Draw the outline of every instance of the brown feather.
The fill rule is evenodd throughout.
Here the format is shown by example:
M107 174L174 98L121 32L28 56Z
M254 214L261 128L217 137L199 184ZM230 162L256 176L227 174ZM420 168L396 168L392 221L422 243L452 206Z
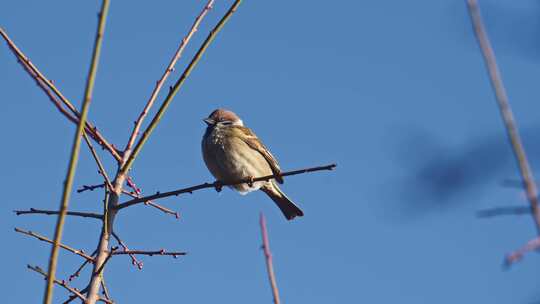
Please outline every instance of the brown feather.
M249 147L259 152L265 159L269 165L274 175L275 174L280 174L281 170L277 161L274 157L264 145L253 132L252 130L246 127L242 126L230 126L233 128L243 133L244 136L238 136L238 138L242 139ZM281 184L283 183L283 177L279 176L274 179Z

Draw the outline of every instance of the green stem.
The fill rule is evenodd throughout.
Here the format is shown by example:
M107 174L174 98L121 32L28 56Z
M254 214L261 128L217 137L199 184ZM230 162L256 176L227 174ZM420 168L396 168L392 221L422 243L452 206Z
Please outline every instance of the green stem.
M66 215L78 160L79 156L81 140L88 113L89 108L91 101L101 48L103 35L109 6L109 0L103 0L101 11L99 16L99 20L90 69L87 81L81 113L73 143L71 153L67 174L64 185L63 193L56 225L54 239L49 261L46 287L44 296L43 303L48 304L52 303L53 290L57 265L58 254Z

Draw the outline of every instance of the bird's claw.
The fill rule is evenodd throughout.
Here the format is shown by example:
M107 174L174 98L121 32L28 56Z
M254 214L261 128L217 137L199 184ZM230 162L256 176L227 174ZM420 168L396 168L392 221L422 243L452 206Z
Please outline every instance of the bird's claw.
M247 183L249 187L253 187L254 181L254 177L252 176L248 176L247 179Z
M215 187L216 192L221 192L223 187L222 183L218 181L217 180L214 184L214 189Z

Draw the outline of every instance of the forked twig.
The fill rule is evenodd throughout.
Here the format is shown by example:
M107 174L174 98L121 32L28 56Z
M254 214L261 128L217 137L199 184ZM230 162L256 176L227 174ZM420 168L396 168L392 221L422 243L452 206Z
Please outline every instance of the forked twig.
M180 217L179 213L160 205L152 201L148 201L143 203L146 205L148 205L157 209L161 211L166 214L169 214L175 216L176 219L179 219ZM123 193L133 198L138 198L143 197L139 194L135 194L135 193L124 190L123 189Z
M79 276L81 272L87 264L89 264L90 261L89 260L85 260L77 269L74 273L69 276L68 281L72 281L75 278L79 277ZM98 251L94 251L91 255L93 258L96 253Z
M115 232L113 230L112 234L113 236L121 247L122 247L124 252L129 252L130 250L127 246ZM143 262L139 261L135 256L134 254L126 253L130 256L132 263L132 265L136 266L139 270L142 270L143 266Z
M60 286L61 286L67 290L78 298L82 300L82 301L86 301L86 297L79 291L75 288L69 286L66 282L62 280L62 281L55 279L54 278L53 283L54 283ZM27 265L27 268L36 272L42 275L43 276L47 279L48 277L47 273L44 272L40 267L36 266Z
M61 304L66 304L70 303L74 300L78 298L76 295L70 295L68 299ZM88 291L88 286L84 288L85 289L80 290L80 294L84 294L83 295Z

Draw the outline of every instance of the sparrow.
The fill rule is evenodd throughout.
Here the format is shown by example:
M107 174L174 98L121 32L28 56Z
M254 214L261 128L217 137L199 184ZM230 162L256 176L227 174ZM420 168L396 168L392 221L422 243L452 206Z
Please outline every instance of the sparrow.
M280 174L281 170L275 158L256 135L249 128L245 127L242 120L233 112L225 109L215 109L207 118L203 119L207 127L202 139L202 153L205 164L213 176L219 181L224 183L276 174ZM260 181L230 186L243 195L253 191L260 190L273 200L287 219L291 220L297 216L303 216L303 211L290 200L277 185L283 183L283 177L279 176L267 181Z

